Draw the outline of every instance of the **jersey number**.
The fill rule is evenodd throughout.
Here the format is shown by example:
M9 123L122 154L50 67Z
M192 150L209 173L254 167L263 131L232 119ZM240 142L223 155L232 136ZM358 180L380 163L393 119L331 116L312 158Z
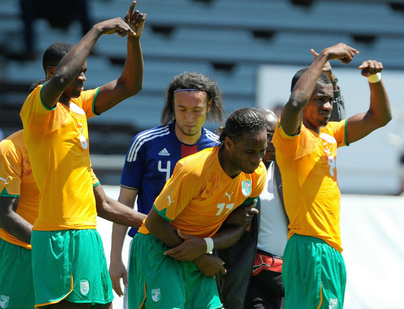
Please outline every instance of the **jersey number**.
M168 181L171 175L170 176L171 172L170 172L171 170L171 161L169 160L167 161L167 165L164 169L164 167L162 167L162 162L160 159L158 162L158 171L161 172L166 173L166 182Z
M225 214L227 214L233 209L234 205L234 203L229 204L221 203L217 205L218 211L216 215L217 216L221 215L224 210L226 209Z
M330 167L330 174L333 178L335 174L336 165L336 161L334 157L330 156L328 156L328 163Z

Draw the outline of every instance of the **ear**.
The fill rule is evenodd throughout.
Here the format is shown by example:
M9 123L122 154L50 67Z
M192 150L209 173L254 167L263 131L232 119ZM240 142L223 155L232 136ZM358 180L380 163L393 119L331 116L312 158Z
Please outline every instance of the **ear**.
M227 151L230 151L233 147L234 144L228 136L226 136L224 140L224 146Z
M55 70L55 67L53 66L47 66L46 69L46 79L50 79L52 77Z

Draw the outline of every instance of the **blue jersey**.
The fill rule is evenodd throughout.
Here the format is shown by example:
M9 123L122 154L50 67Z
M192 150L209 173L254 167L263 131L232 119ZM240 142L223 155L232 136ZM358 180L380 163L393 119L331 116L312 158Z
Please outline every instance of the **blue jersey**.
M121 186L126 188L138 190L137 201L138 211L143 213L148 214L156 198L160 193L166 182L171 176L177 162L182 158L199 151L219 144L219 139L216 134L204 128L201 136L197 143L193 145L187 145L179 141L175 133L175 122L169 124L157 127L141 132L134 137L128 150L121 178ZM129 232L130 237L135 235L137 229L132 228Z

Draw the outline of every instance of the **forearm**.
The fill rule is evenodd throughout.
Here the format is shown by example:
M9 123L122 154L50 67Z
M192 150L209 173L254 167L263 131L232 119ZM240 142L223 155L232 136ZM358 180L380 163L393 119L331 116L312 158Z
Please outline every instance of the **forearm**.
M221 230L214 236L212 238L214 242L214 249L219 250L225 249L230 247L234 245L242 236L246 231L247 227L247 225L232 225Z
M377 125L379 127L385 126L392 118L391 110L388 96L384 87L382 80L376 83L369 83L371 94L371 100L369 112Z
M85 62L98 39L102 34L102 28L96 23L89 31L69 53L59 62L55 75L62 74L65 86L65 87L73 81L77 77L81 70L83 65Z
M31 224L19 215L15 212L5 215L1 215L0 223L0 227L13 236L22 241L29 244L30 242L32 231L32 224Z
M104 203L102 208L98 209L98 215L103 218L113 222L121 225L134 227L139 228L146 217L146 215L136 211L126 206L119 202L107 197Z
M172 226L170 222L163 218L152 208L146 219L145 224L146 228L156 237L166 244L168 247L172 248L177 246L184 241L178 236L176 231L174 227Z
M111 244L111 254L110 252L111 261L114 260L121 260L122 258L122 250L127 230L127 227L119 224L113 223L112 233Z
M127 97L137 94L142 89L143 85L144 64L142 51L140 43L140 38L132 35L128 35L127 46L127 56L125 64L121 75L119 80L123 85L128 92Z

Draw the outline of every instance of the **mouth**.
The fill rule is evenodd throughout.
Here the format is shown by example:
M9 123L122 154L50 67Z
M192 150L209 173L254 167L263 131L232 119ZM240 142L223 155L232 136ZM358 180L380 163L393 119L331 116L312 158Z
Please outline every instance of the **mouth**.
M84 85L82 84L77 84L76 87L76 89L80 91L84 91Z

